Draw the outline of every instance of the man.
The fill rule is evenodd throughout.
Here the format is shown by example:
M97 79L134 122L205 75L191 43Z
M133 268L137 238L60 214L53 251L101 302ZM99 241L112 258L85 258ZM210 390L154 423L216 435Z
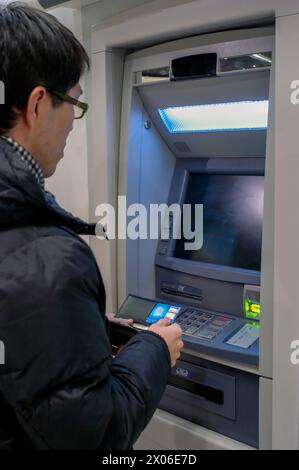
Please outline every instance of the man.
M105 310L105 292L100 273L92 253L79 234L94 233L94 227L64 211L44 188L44 179L52 175L63 154L67 137L73 126L74 118L82 117L88 106L78 101L81 91L79 80L89 64L87 54L75 37L52 16L17 3L0 8L0 79L5 85L5 105L0 105L0 337L5 346L5 364L0 366L0 449L127 449L131 447L154 413L167 383L171 364L175 364L183 345L180 327L163 322L132 338L114 360L106 331Z

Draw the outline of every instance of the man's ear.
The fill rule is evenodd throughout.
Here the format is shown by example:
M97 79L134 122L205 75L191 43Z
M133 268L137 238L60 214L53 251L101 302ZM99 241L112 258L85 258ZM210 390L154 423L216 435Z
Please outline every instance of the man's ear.
M40 117L44 115L48 105L49 105L49 100L50 98L46 90L43 86L36 86L31 92L28 99L27 105L24 111L24 118L28 127L32 128Z

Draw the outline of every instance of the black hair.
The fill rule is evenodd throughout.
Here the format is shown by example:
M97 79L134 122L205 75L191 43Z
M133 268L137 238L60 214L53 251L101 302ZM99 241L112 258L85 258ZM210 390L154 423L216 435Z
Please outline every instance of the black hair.
M62 25L54 16L20 2L14 2L0 7L0 81L4 83L5 93L5 104L0 104L0 136L13 127L18 117L19 112L25 109L31 92L36 86L41 85L65 93L78 83L85 70L90 68L90 61L84 48L69 29ZM52 96L53 106L57 106L61 102L56 98Z

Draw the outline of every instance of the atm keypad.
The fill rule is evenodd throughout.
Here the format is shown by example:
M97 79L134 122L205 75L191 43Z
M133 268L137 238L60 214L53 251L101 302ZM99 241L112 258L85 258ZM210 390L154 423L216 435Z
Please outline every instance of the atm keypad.
M180 325L185 335L190 335L202 339L209 340L213 340L227 325L233 321L232 319L223 315L215 315L190 309L187 309L184 313L179 316L176 322Z

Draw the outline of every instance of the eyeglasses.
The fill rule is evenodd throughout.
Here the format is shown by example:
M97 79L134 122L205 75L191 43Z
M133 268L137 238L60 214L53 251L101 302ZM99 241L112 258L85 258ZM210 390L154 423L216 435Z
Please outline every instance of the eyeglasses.
M74 107L74 115L75 113L74 119L80 119L84 116L88 109L88 104L80 101L70 96L57 91L49 88L46 89L53 95L59 98L60 100L65 101L73 105Z

